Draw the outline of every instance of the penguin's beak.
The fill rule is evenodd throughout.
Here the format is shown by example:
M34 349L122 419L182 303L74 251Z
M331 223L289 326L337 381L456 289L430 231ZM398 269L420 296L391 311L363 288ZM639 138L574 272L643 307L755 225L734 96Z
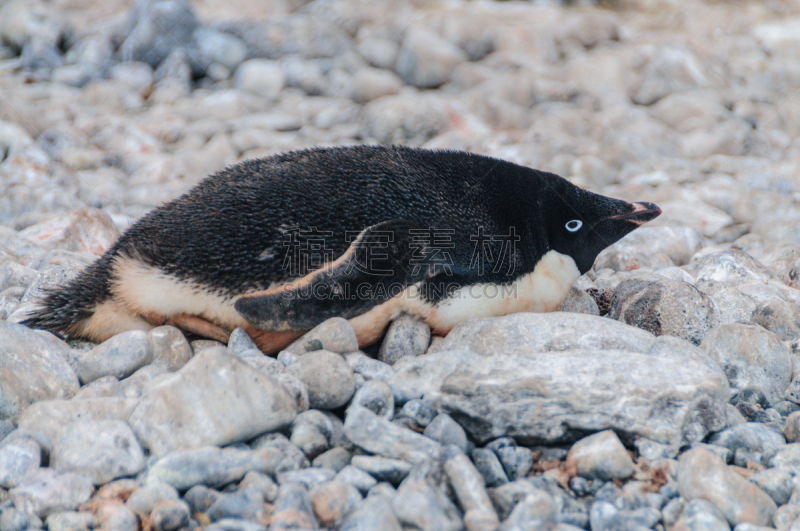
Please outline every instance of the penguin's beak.
M637 225L641 225L658 217L662 212L658 206L652 203L646 202L631 203L631 205L634 209L627 213L613 216L607 219L628 221Z

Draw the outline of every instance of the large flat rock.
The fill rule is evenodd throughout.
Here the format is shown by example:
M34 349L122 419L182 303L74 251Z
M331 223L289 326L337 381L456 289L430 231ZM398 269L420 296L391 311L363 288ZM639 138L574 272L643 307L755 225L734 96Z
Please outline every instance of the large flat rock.
M147 390L129 420L140 441L155 455L160 456L175 450L214 445L221 446L235 442L249 440L262 433L281 429L289 425L297 414L297 406L294 400L280 383L229 354L225 348L210 348L199 353L180 370Z

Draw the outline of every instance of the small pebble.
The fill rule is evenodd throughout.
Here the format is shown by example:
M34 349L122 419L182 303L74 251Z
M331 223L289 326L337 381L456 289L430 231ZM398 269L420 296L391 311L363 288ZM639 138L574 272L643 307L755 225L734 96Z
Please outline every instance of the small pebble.
M328 468L337 472L337 473L350 464L352 455L349 451L342 447L336 447L330 449L316 457L312 462L312 466L319 468Z
M424 435L444 445L452 444L456 446L465 454L468 450L468 441L464 429L447 414L441 413L435 417L425 429Z
M374 477L368 473L352 465L348 465L341 470L334 479L353 486L359 490L363 494L365 494L378 483Z
M377 415L391 421L394 415L394 396L390 386L386 383L380 380L371 380L364 383L356 392L352 400L352 404L367 408Z
M344 405L351 399L355 391L355 382L352 369L339 354L325 350L317 350L303 355L286 368L287 372L299 378L308 388L309 406L314 409L334 409Z
M372 456L368 456L356 455L351 460L351 465L368 473L378 481L391 483L393 485L399 485L412 469L412 464L403 460Z
M430 342L431 330L427 324L411 316L405 314L391 323L384 338L378 353L378 359L383 362L392 365L402 358L409 356L418 356L424 354Z
M508 483L509 479L496 453L489 449L485 448L474 448L470 454L473 462L476 468L483 477L487 487L494 487Z

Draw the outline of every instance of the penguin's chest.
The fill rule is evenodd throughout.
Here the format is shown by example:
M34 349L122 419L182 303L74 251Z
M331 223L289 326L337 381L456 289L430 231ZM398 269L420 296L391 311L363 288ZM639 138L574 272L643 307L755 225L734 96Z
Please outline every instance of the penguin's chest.
M472 318L499 316L520 312L548 312L557 310L580 273L572 257L550 250L537 264L532 272L521 276L509 284L477 283L460 287L448 297L434 304L422 297L417 286L412 286L396 297L362 315L350 320L362 345L378 340L386 325L395 317L403 312L417 316L431 326L435 334L444 335L459 323Z

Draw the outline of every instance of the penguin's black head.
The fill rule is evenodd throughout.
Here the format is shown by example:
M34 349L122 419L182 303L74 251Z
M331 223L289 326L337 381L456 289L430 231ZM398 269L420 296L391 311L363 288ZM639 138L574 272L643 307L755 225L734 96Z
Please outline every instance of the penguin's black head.
M547 193L550 203L543 206L547 213L548 240L550 248L573 258L581 274L586 273L592 266L599 253L644 223L653 219L662 213L656 204L643 202L632 203L599 195L577 187L559 177L550 187L551 193Z

